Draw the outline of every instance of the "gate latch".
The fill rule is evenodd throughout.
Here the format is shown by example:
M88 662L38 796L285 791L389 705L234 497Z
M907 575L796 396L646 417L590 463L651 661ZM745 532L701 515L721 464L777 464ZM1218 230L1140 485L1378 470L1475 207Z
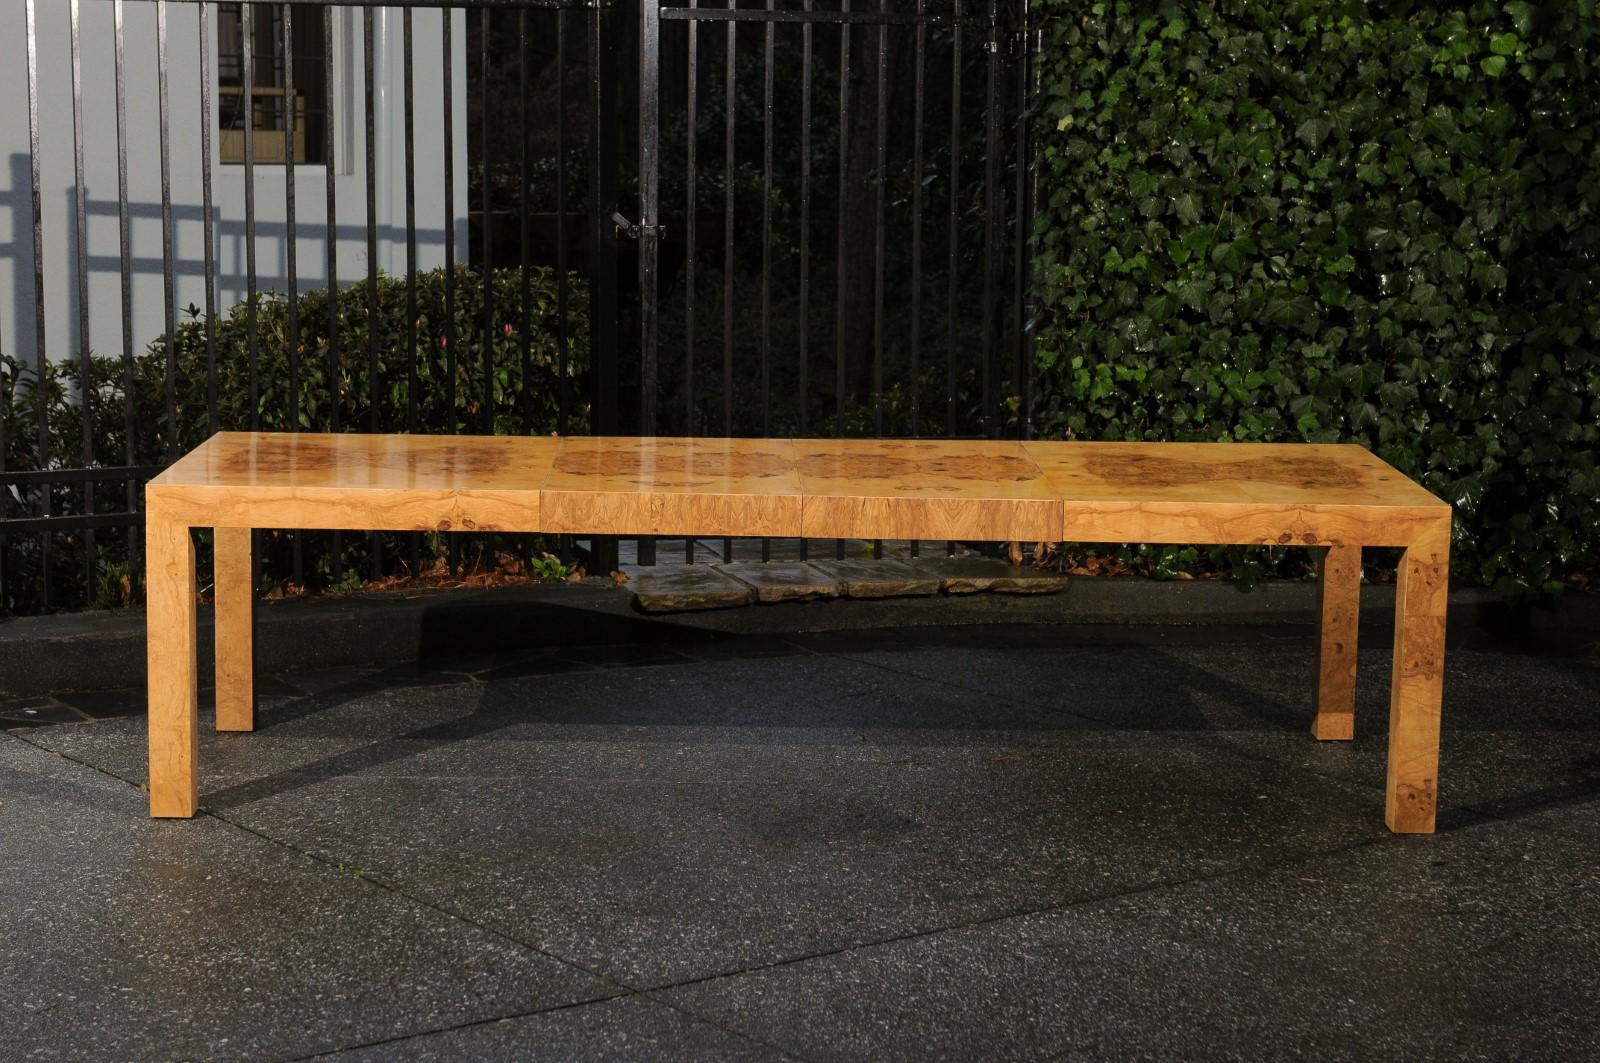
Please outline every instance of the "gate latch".
M613 212L612 219L619 234L625 234L631 238L636 239L647 236L659 239L665 235L666 227L662 225L644 225L631 221L619 212Z

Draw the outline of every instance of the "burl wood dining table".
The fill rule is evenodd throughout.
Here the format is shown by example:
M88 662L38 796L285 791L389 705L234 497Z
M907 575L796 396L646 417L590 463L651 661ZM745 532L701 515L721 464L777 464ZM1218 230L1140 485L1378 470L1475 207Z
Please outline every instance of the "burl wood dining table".
M1272 545L1321 548L1320 633L1312 732L1321 741L1353 738L1361 548L1402 547L1396 599L1386 781L1386 823L1395 833L1432 833L1435 823L1451 507L1356 445L360 435L217 433L146 486L150 809L154 817L191 817L199 810L197 598L193 530L214 529L216 725L219 732L254 729L251 529L268 528L646 536L743 536L927 540Z

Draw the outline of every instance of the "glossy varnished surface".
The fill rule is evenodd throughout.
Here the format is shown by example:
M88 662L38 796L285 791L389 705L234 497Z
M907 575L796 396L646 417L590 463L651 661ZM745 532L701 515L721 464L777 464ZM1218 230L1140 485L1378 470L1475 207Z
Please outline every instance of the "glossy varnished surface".
M589 437L517 437L220 433L152 481L150 487L200 526L542 531L581 534L686 534L933 539L1407 545L1449 508L1360 446L1320 445Z
M1064 500L1072 501L1180 502L1210 504L1254 503L1287 507L1314 505L1349 505L1399 507L1438 507L1441 501L1359 445L1209 443L1026 442L1022 445Z
M1060 501L1042 472L1018 442L999 441L897 440L797 440L794 444L803 493L804 536L833 537L1005 540L1057 538L1061 521Z
M559 443L554 437L394 435L224 432L216 435L151 481L155 485L211 486L247 490L318 489L420 491L538 491L545 482Z
M1097 541L1307 545L1406 545L1450 512L1448 506L1359 445L1282 444L1031 442L1023 444L1063 502L1062 540Z
M540 493L559 444L554 437L510 437L333 434L219 433L150 482L146 496L162 496L182 518L197 526L319 528L456 531L535 531L540 529Z
M800 534L801 482L795 468L793 444L788 440L713 438L563 437L541 496L543 531L569 533L754 535L792 537Z

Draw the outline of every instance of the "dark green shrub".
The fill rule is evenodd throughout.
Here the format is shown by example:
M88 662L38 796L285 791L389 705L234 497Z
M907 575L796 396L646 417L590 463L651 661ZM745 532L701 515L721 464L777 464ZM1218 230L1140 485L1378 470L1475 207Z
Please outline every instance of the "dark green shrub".
M209 348L206 321L194 307L175 331L171 364L164 336L126 367L119 358L90 357L92 451L98 464L162 464L171 438L180 454L203 441L213 429L249 429L254 419L261 430L328 430L334 422L344 431L421 432L549 433L557 429L561 385L555 274L546 268L531 271L527 379L523 379L521 271L508 268L494 273L495 326L490 334L492 397L486 404L483 289L477 273L462 266L455 277L454 342L458 357L449 354L444 270L417 274L416 362L407 351L407 287L404 277L379 277L375 318L364 283L337 292L338 387L330 387L329 294L323 289L302 292L297 299L298 339L291 373L288 338L288 301L279 293L256 298L256 402L252 407L248 307L241 303L214 320ZM83 465L79 360L50 363L41 382L35 369L0 356L0 414L4 419L7 469L40 468L39 407L46 411L48 467ZM392 572L397 565L429 564L439 549L440 537L346 536L336 554L331 536L264 536L263 580L281 584L299 570L304 585L327 586L354 570ZM83 532L50 534L52 607L137 598L137 564L130 565L127 529L100 529L95 533L93 571L88 566ZM15 536L0 549L4 593L0 612L32 612L42 607L43 535ZM567 388L572 396L567 431L587 431L588 303L586 286L574 277L569 287ZM102 483L90 501L81 485L56 484L50 489L53 514L126 511L130 494L123 483ZM10 515L42 512L42 486L22 485L8 501ZM368 342L376 322L377 388L373 389ZM169 421L167 395L170 370L177 423ZM207 377L213 350L215 362L215 404ZM294 381L296 418L290 420L290 381ZM413 374L416 382L414 416L409 407ZM124 412L124 395L132 395L131 416Z
M1518 592L1552 589L1573 575L1600 575L1600 258L1600 73L1594 64L1600 24L1593 2L1440 5L1292 0L1083 4L1045 0L1038 268L1045 312L1038 345L1044 435L1114 439L1354 440L1368 446L1456 506L1456 578ZM1213 551L1212 564L1262 564L1260 553Z

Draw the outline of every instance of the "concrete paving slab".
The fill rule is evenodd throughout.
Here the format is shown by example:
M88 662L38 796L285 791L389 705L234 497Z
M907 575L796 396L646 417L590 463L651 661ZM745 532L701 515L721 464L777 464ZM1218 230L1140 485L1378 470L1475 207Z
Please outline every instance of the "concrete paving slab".
M1074 897L1094 896L1374 837L1382 830L1378 796L1285 772L1276 765L1170 737L1109 732L1067 717L837 659L803 657L583 674L392 693L391 700L459 701L455 722L382 741L220 793L204 785L201 803L252 829L331 859L335 853L408 891L633 984L657 985Z
M285 1058L615 993L617 987L560 961L396 894L364 877L359 868L329 866L206 816L183 824L146 820L144 795L139 789L17 739L0 735L0 924L4 926L6 963L0 964L0 997L8 1003L0 1032L0 1058L193 1058L227 1056Z
M1387 644L1364 633L1357 741L1319 745L1308 738L1312 649L1308 627L1054 628L1036 624L746 635L693 627L709 616L818 615L929 604L915 599L691 615L671 641L593 648L577 671L545 671L574 648L307 675L264 699L256 734L217 735L202 715L202 805L225 819L150 824L136 783L144 777L144 721L136 716L0 734L26 756L27 774L0 756L0 927L24 974L0 963L0 992L29 1006L27 1036L62 1056L85 1025L89 1055L274 1055L347 1048L445 1058L657 1056L759 1058L776 1046L806 1057L1460 1055L1593 1056L1593 1014L1578 1010L1580 957L1595 954L1590 878L1600 887L1597 661L1454 649L1446 689L1443 833L1431 839L1393 839L1381 826ZM600 986L671 993L579 1005L493 949L482 966L456 927L603 975ZM168 969L184 976L143 1015L120 995ZM310 1014L281 1054L258 1033L290 1025ZM154 1028L180 1020L177 1048L151 1048ZM267 984L286 986L281 1000L249 1000ZM0 1023L0 1059L17 1053ZM1440 1015L1436 1044L1416 1040Z
M85 723L89 717L75 709L48 697L0 699L0 729L63 723Z
M874 560L846 559L842 560L825 560L813 562L813 566L840 583L846 596L856 599L871 599L926 596L938 594L942 586L939 578L910 564L888 558Z
M1211 1059L1354 1058L1500 1058L1570 1060L1600 1053L1600 1014L1594 1009L1594 957L1600 954L1600 870L1592 850L1496 823L1432 839L1391 839L1288 865L929 935L670 990L660 998L737 1029L755 1030L802 1057L835 1059L1022 1058Z
M763 1044L644 997L634 996L486 1023L334 1054L333 1058L348 1063L397 1060L409 1063L447 1063L451 1061L631 1059L670 1061L776 1061L793 1057Z

